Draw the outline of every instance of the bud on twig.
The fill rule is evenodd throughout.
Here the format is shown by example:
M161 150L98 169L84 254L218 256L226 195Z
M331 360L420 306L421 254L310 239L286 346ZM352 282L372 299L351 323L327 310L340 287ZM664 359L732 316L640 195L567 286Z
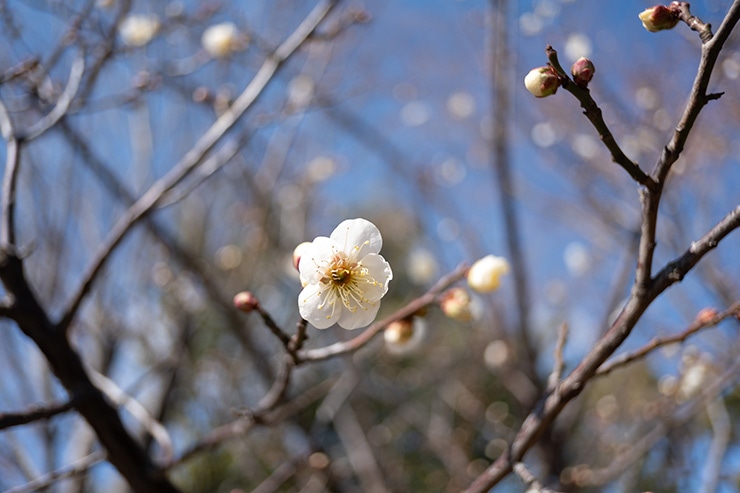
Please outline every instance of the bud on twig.
M659 5L646 9L638 15L645 29L651 32L658 32L658 31L671 29L676 26L679 21L679 16L677 11L665 6Z
M571 66L571 73L576 84L582 88L586 88L588 84L593 77L595 70L594 64L587 58L581 57Z
M248 291L244 291L239 293L234 296L233 301L234 306L238 309L246 313L249 313L259 307L259 301L253 293Z
M449 290L443 294L440 303L441 308L443 312L447 317L463 322L469 322L474 318L471 309L471 301L470 296L466 290L460 287L456 287Z
M549 96L556 93L557 90L560 85L560 80L554 68L550 66L543 66L531 70L524 79L524 83L527 89L536 97L540 98Z

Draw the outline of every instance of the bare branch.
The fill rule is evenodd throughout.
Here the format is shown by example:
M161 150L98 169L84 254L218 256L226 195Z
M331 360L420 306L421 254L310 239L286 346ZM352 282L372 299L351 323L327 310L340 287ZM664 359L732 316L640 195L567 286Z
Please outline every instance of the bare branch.
M740 303L739 301L723 312L707 320L696 320L682 332L671 336L659 336L654 338L644 346L634 351L621 355L602 365L594 376L604 376L619 368L623 367L636 360L641 359L653 351L659 348L670 344L683 342L689 337L704 328L714 326L723 320L731 316L736 316L740 311Z
M11 413L0 413L0 430L26 424L40 420L46 420L58 415L69 411L74 408L74 400L63 403L57 403L41 406L39 405L33 406L28 409L21 412Z

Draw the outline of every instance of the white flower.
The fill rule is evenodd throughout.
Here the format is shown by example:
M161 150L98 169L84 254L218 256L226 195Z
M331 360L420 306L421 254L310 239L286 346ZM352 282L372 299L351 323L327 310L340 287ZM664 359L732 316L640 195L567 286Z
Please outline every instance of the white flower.
M392 270L386 260L378 253L382 246L382 237L376 226L367 220L359 218L344 221L333 231L330 237L318 237L302 251L299 269L301 282L304 287L299 296L299 309L301 317L319 329L327 328L336 323L349 330L366 326L375 319L382 298L388 290L388 283L392 278Z
M232 22L225 22L208 27L202 34L201 43L204 49L214 58L224 58L232 52L246 47L246 39Z
M479 292L491 292L497 290L500 284L500 277L509 272L509 262L504 258L491 255L487 255L474 263L469 270L467 276L468 285L473 289Z
M119 32L124 43L129 46L136 47L140 47L145 45L151 41L156 34L159 28L159 19L154 15L130 15L122 21L119 27Z

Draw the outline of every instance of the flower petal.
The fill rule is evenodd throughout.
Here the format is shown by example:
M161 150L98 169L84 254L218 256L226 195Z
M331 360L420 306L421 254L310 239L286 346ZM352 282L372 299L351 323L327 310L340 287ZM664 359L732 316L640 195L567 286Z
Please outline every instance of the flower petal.
M382 246L382 237L377 227L371 222L361 218L346 220L339 224L332 233L330 238L335 241L346 254L355 258L363 256L369 253L378 253Z
M363 290L365 298L371 301L378 301L387 293L389 281L393 278L391 267L384 257L378 254L370 254L361 259L360 264L367 269L367 273L368 277L373 278L377 283L376 285L368 284L362 284L361 289Z
M366 303L361 306L353 313L348 310L341 310L341 317L338 322L341 327L348 330L352 330L369 325L375 318L380 306L379 302L371 303Z
M329 327L337 322L342 314L343 310L342 305L336 306L337 300L327 300L330 294L322 284L308 284L301 292L298 299L299 305L299 311L302 318L306 320L318 329L324 329Z
M314 239L313 242L307 245L302 252L301 257L301 261L299 264L299 272L302 285L318 283L323 275L323 268L336 251L338 247L334 241L326 237L321 236Z

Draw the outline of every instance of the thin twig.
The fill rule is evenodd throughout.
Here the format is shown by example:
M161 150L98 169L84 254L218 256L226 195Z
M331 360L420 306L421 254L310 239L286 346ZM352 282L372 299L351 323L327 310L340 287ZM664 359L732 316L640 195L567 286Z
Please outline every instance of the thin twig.
M545 49L549 63L558 73L563 88L569 92L579 100L586 116L595 128L600 138L612 155L612 160L626 170L634 180L648 188L654 188L655 184L653 179L649 176L634 162L628 158L616 141L603 118L601 110L590 94L589 90L581 87L571 80L560 64L557 57L557 51L548 45Z
M0 132L6 143L6 159L2 190L2 215L0 225L0 255L10 254L15 247L15 226L14 222L17 178L20 165L20 144L16 136L13 124L9 114L3 103L0 99Z
M564 362L563 353L568 334L568 324L564 321L560 326L558 332L558 336L554 351L554 364L553 369L547 381L547 389L551 391L557 387L560 381L564 367Z
M421 309L435 302L439 294L450 285L463 278L468 268L465 264L461 264L454 271L443 277L423 295L413 300L398 310L393 314L371 325L356 337L347 341L338 342L324 347L297 351L296 356L296 364L311 361L321 361L338 355L351 353L366 345L374 336L381 332L392 322L406 318L416 313Z
M3 493L26 493L38 491L42 491L62 479L69 478L87 472L89 469L105 460L105 452L101 450L92 453L75 461L69 465L44 475L25 484L8 489Z
M173 455L173 448L172 441L166 428L149 413L144 406L135 399L126 393L113 381L100 373L90 369L90 376L93 381L106 395L113 403L124 407L129 413L133 417L143 426L159 445L163 453L162 462L171 462Z
M698 320L694 322L681 332L670 336L657 336L640 348L631 352L623 354L607 362L601 366L594 376L604 376L619 368L623 367L636 360L641 359L650 353L659 348L670 344L683 342L689 337L704 328L714 326L723 320L731 316L737 315L740 311L740 302L737 302L723 312L707 320Z
M0 430L26 424L40 420L47 420L53 417L66 412L74 408L75 400L67 401L69 402L33 406L28 409L21 412L9 413L0 413Z
M156 206L163 196L200 165L204 157L223 137L255 102L280 67L309 37L335 4L337 0L321 0L298 27L263 63L258 72L228 110L224 112L183 157L166 175L152 185L148 191L128 209L115 225L98 249L85 271L79 285L65 309L58 325L60 330L67 330L79 307L91 288L93 283L116 248L133 227Z
M40 136L55 125L61 118L65 116L79 88L85 69L85 56L83 52L79 52L72 65L67 84L64 90L53 109L46 115L23 132L19 133L18 140L30 141Z
M556 491L543 486L533 473L531 473L523 462L518 462L513 466L513 470L526 486L531 490L541 493L557 493Z

